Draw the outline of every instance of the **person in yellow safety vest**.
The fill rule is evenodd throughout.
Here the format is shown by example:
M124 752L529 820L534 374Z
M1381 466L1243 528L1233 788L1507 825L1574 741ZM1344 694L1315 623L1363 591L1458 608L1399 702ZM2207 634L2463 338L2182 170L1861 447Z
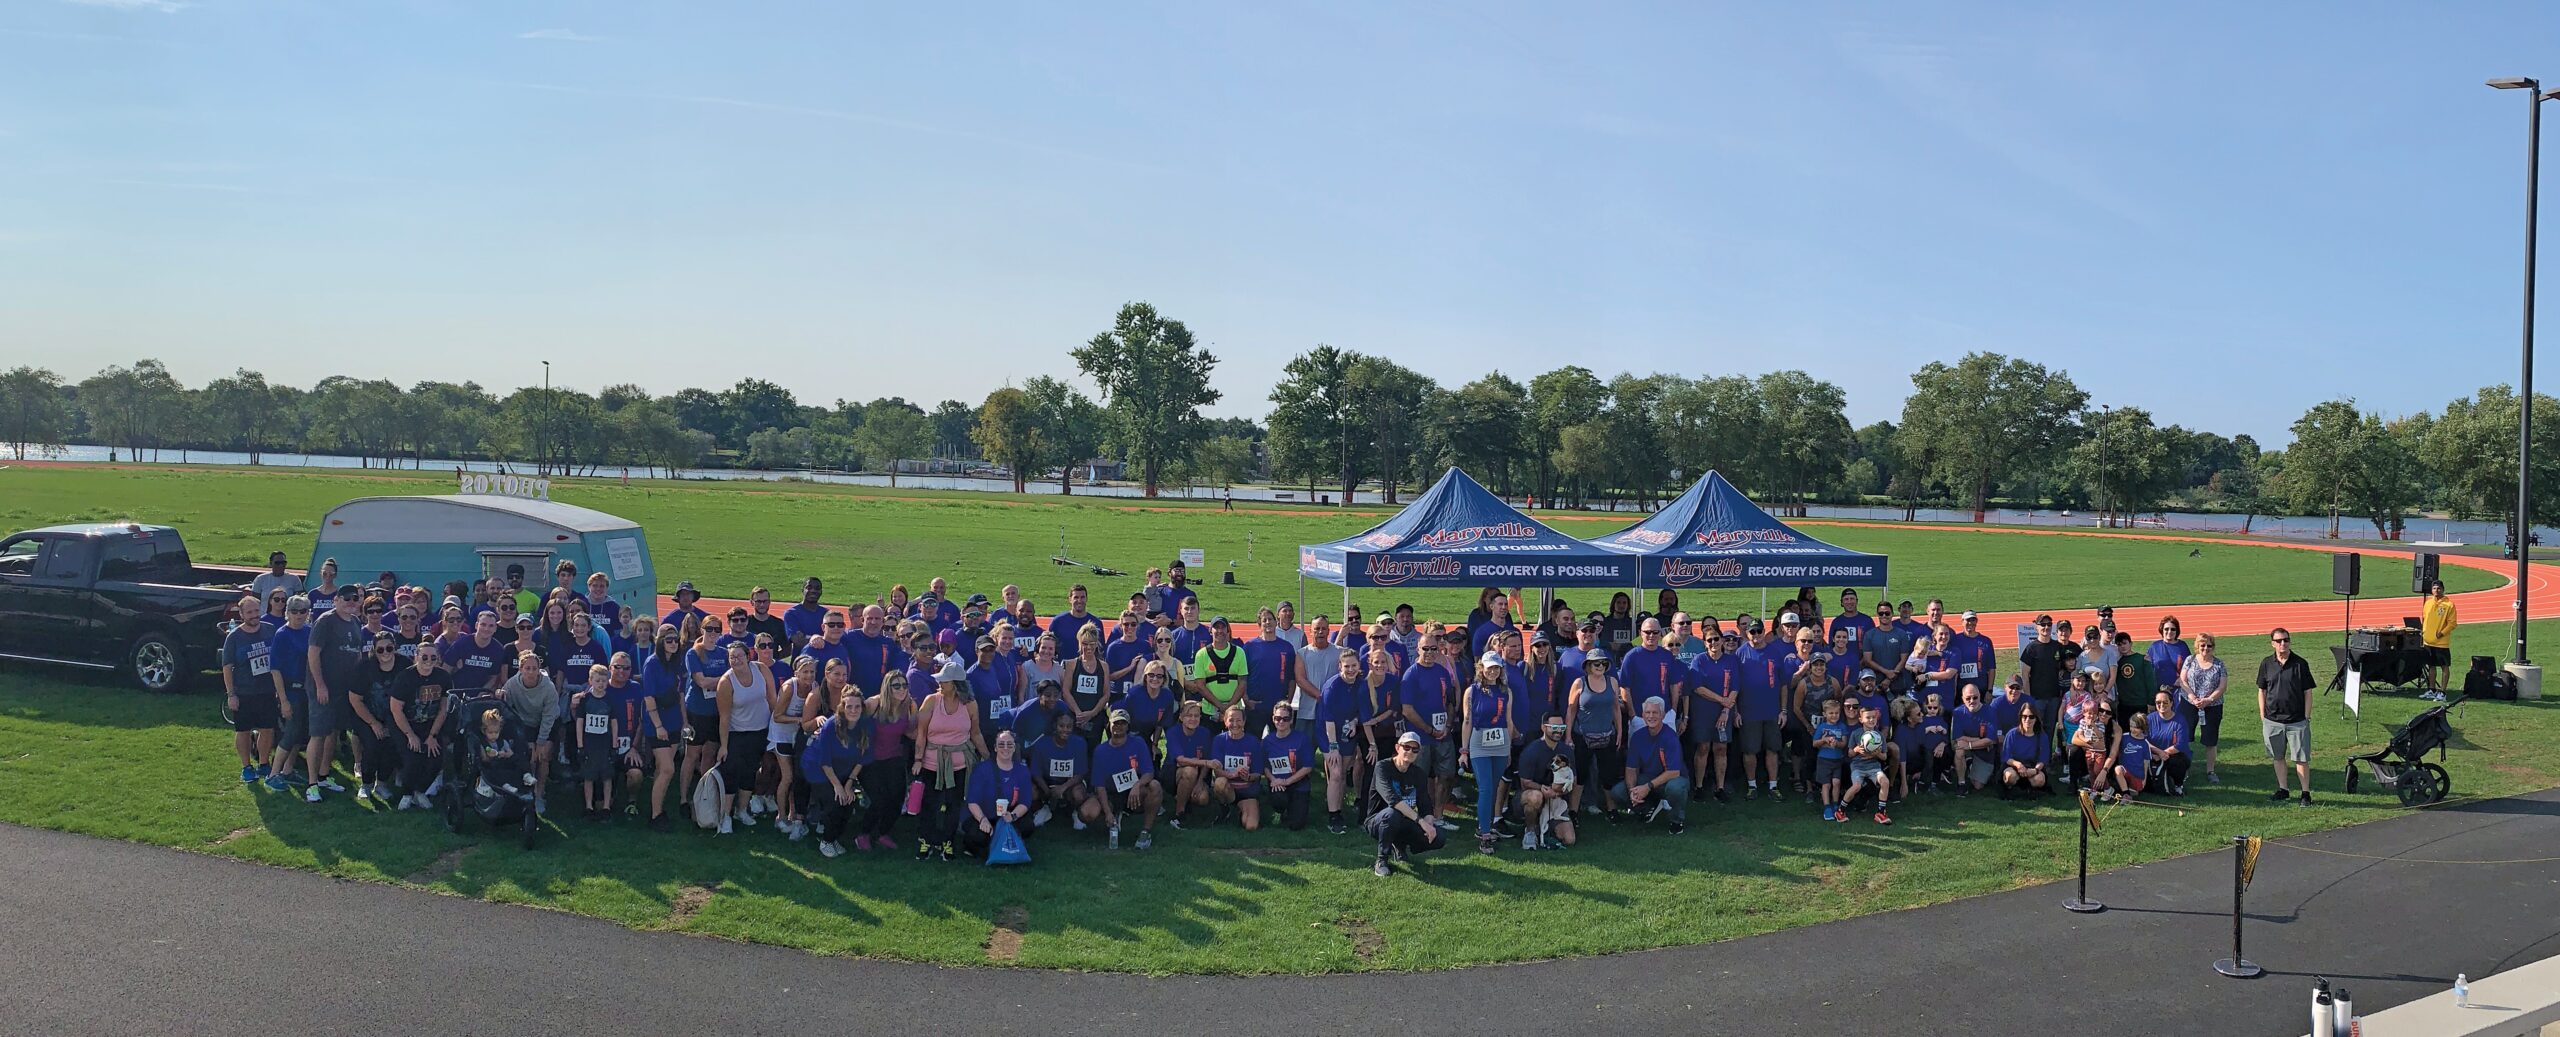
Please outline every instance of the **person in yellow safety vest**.
M1244 679L1248 669L1246 658L1241 646L1233 641L1229 621L1220 615L1210 622L1210 641L1200 647L1194 657L1191 690L1205 699L1209 708L1207 712L1223 717L1227 708L1239 704L1245 691Z
M2457 609L2448 596L2441 580L2432 581L2421 611L2421 639L2426 651L2426 676L2431 688L2423 697L2441 702L2450 677L2450 640L2457 625Z

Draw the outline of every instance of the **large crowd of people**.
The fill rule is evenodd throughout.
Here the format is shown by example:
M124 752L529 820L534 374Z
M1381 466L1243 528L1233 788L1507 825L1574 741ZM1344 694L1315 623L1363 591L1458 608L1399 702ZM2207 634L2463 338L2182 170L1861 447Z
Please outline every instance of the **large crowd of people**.
M1666 589L1646 612L1624 591L1587 614L1562 601L1532 616L1517 592L1488 588L1460 622L1423 621L1411 606L1300 621L1289 601L1256 610L1250 637L1202 609L1181 562L1155 571L1107 617L1075 586L1064 610L1046 617L1014 587L959 599L936 577L920 595L893 585L867 606L827 607L815 576L780 613L763 586L721 615L687 581L665 615L632 614L610 598L610 579L562 563L545 587L516 569L482 583L415 588L384 572L372 584L341 583L333 560L303 581L278 554L242 601L221 662L243 781L318 803L337 793L403 810L429 807L469 762L525 776L539 812L572 790L590 823L628 818L667 831L713 773L730 798L716 810L718 835L768 823L823 854L912 852L921 861L983 853L1001 824L1147 851L1159 828L1311 826L1376 842L1375 870L1442 846L1467 818L1479 849L1565 850L1597 824L1682 832L1702 803L1800 804L1828 821L1892 824L1892 812L1933 797L2033 797L2082 788L2101 798L2185 795L2190 777L2216 783L2228 678L2211 633L2189 639L2172 616L2141 644L2104 609L2084 628L2038 615L2032 641L1998 652L1971 610L1950 616L1940 601L1863 604L1851 588L1828 617L1813 587L1764 616L1692 617ZM2314 680L2280 628L2255 683L2278 798L2310 803L2306 701Z

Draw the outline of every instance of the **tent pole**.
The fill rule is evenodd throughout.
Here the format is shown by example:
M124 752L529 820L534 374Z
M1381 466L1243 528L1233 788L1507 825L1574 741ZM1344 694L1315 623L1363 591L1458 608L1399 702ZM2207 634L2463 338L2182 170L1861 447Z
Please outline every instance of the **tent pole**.
M1305 609L1305 577L1303 571L1298 575L1298 590L1295 607L1296 613L1303 613Z

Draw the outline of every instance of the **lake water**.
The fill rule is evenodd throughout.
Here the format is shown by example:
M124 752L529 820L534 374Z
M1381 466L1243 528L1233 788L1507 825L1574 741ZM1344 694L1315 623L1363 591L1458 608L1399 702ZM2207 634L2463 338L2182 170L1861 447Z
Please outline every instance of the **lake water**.
M793 479L812 482L886 487L891 481L882 475L728 469L682 469L676 474L683 479L770 481ZM2496 545L2503 541L2504 524L2492 521L2411 519L2407 529L2407 540ZM2235 532L2243 526L2241 515L2169 512L2142 517L2140 528ZM260 455L260 465L275 468L380 469L382 462L337 455L270 452ZM2330 524L2324 517L2258 516L2248 527L2253 534L2304 539L2325 539ZM2089 513L1999 508L1988 513L1994 523L2058 527L2092 527L2096 521ZM1011 491L1010 480L944 475L900 475L895 484L902 488L975 491ZM1807 508L1812 517L1892 522L1905 521L1903 508L1888 506L1849 507L1816 505ZM191 451L182 459L178 451L144 452L146 463L240 465L251 463L247 455L235 452ZM1305 489L1236 487L1232 496L1239 502L1306 502L1311 498ZM429 460L419 466L426 471L526 471L525 467L485 461ZM1075 495L1130 498L1143 496L1135 483L1076 484ZM71 445L53 460L107 462L111 451L100 445ZM1922 508L1915 515L1923 523L1969 523L1969 510ZM1181 499L1216 500L1223 494L1217 488L1165 488L1159 496ZM2372 524L2352 517L2340 524L2344 539L2373 540ZM1056 481L1032 481L1025 488L1036 495L1060 492ZM1376 507L1382 502L1373 490L1354 496L1354 504ZM2560 545L2560 530L2537 526L2545 545ZM605 478L620 474L618 466L598 470ZM1419 488L1405 488L1399 498L1408 501ZM116 460L133 462L133 455L118 451ZM1317 492L1328 499L1340 496L1329 488ZM1627 520L1632 523L1639 513L1630 507Z

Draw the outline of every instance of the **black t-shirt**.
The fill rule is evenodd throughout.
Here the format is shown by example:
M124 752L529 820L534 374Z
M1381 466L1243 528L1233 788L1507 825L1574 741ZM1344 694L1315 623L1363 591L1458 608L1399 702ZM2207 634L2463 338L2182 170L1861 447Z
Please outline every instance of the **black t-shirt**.
M1560 745L1550 746L1543 737L1529 742L1521 752L1517 765L1518 772L1525 780L1551 786L1554 782L1555 763L1560 757L1569 768L1574 759L1574 747L1569 739Z
M2264 694L2263 719L2287 724L2302 722L2307 717L2307 698L2316 681L2306 660L2298 653L2281 662L2273 654L2261 660L2257 684Z
M334 693L358 684L358 669L365 660L371 638L363 628L361 619L342 618L332 610L319 616L311 622L311 645L319 650L320 674Z
M409 667L396 666L387 670L378 665L367 665L359 671L358 686L361 690L367 706L381 723L390 724L387 714L392 690L398 681L398 675Z
M785 623L779 616L756 616L751 613L745 622L746 634L751 647L755 635L765 635L777 648L777 658L790 659L795 653L788 649L791 643ZM965 649L973 639L963 638L962 643Z
M412 666L400 668L389 691L393 707L408 718L410 731L423 738L429 735L437 713L443 709L453 682L451 671L439 666L422 675Z
M2074 655L2077 649L2064 642L2039 640L2028 644L2022 651L2022 665L2027 675L2029 695L2033 698L2056 698L2061 697L2067 662L2064 650L2071 647Z

